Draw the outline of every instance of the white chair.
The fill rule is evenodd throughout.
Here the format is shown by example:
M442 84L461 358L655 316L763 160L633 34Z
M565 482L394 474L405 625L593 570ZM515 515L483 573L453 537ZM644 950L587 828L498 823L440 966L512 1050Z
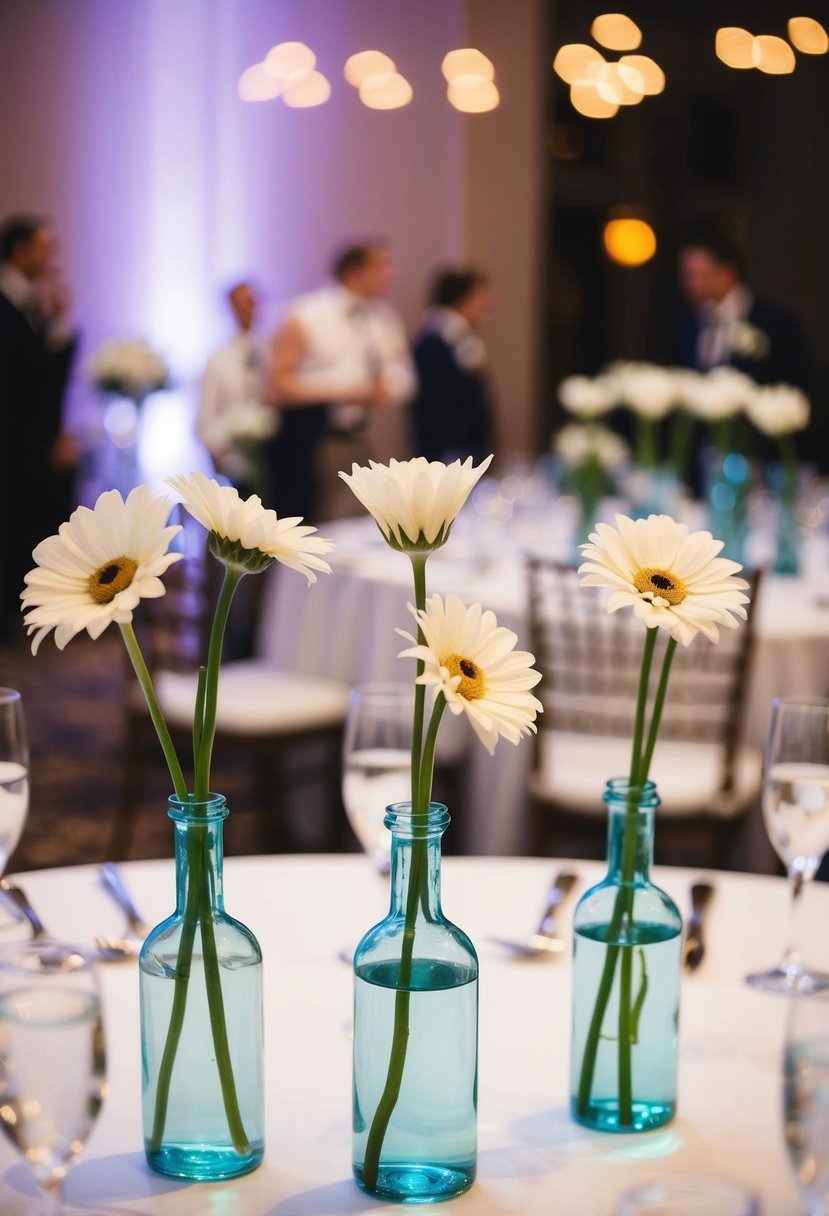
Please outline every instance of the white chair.
M286 795L294 788L314 782L322 791L324 802L323 847L340 848L347 837L347 824L340 796L340 757L348 688L339 681L274 669L263 660L252 658L223 663L220 675L214 755L220 758L223 743L250 753L257 781L256 796L263 818L267 843L273 849L302 847L286 815ZM166 595L142 604L147 659L159 702L182 763L189 762L198 667L206 655L215 589L203 557L185 557L165 573ZM121 803L113 825L109 856L124 859L129 850L145 769L148 740L161 756L142 692L134 679L128 682L125 700L125 759Z
M607 613L603 589L582 587L573 568L533 557L528 563L531 643L542 680L537 690L546 710L539 720L531 782L531 835L534 852L573 852L573 841L585 851L602 855L606 818L602 797L606 780L629 773L634 716L645 629L631 612ZM762 775L762 754L741 742L745 694L752 641L751 610L748 621L735 630L722 629L718 645L699 637L688 648L677 646L650 776L656 783L661 800L657 821L656 846L660 859L689 864L726 865L731 856L735 832L743 816L757 801ZM652 692L657 680L667 635L660 630L652 668ZM750 594L754 606L760 577L754 574Z

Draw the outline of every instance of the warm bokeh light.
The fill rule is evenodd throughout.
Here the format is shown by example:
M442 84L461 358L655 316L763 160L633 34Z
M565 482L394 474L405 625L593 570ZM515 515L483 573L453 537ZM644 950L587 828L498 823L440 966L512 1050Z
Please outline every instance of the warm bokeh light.
M643 91L646 96L652 96L657 95L664 91L666 78L663 70L652 58L642 55L623 55L619 61L620 66L627 66L636 70L641 75L643 83Z
M574 108L585 117L600 119L607 119L615 116L619 108L618 104L608 101L600 95L594 82L588 80L573 82L570 91L570 100Z
M493 110L499 105L500 97L498 90L494 83L485 77L473 75L463 75L453 78L449 83L447 93L449 102L459 111L467 113L481 113Z
M390 57L377 50L366 50L355 54L349 57L344 66L344 76L347 82L357 88L370 77L382 74L395 72L396 65Z
M285 42L272 47L266 56L264 61L265 71L272 76L284 78L309 73L313 70L316 64L316 57L313 51L306 45L300 42Z
M788 74L794 72L796 64L795 56L791 46L782 38L772 35L759 35L753 39L753 57L755 65L760 71L769 74Z
M553 61L553 69L562 80L569 84L573 84L578 80L586 78L588 66L592 63L603 64L605 60L601 53L593 47L586 44L567 44L560 47Z
M645 221L639 218L627 217L619 217L608 221L604 228L603 239L606 252L614 262L627 267L635 267L643 265L653 257L657 248L656 236L652 227Z
M640 45L642 37L640 28L626 15L619 13L608 13L596 17L591 27L591 34L595 41L606 48L616 51L629 51L634 50Z
M283 90L282 97L285 104L293 108L308 108L320 105L327 101L331 93L331 86L326 77L318 71L312 71L298 76L286 84Z
M722 27L717 30L715 38L715 52L717 56L723 63L732 68L741 70L750 69L756 66L753 54L753 47L754 39L750 32L740 27Z
M381 110L397 109L409 103L414 93L409 82L397 72L382 72L369 77L363 81L359 88L360 100L369 108Z
M826 30L817 20L807 17L793 17L788 22L788 36L791 42L798 51L805 54L816 55L825 54L829 48L829 36Z
M598 92L605 100L620 105L637 105L644 99L644 83L641 73L631 67L614 62L601 65L595 75L595 83ZM593 79L594 74L591 69L588 76Z
M459 77L468 76L482 77L491 82L494 78L494 66L491 60L478 50L473 48L461 48L447 53L442 62L441 70L446 80L450 82Z
M259 102L273 99L281 94L283 87L283 81L271 75L265 71L264 63L257 63L248 68L241 74L238 84L239 97L246 101Z

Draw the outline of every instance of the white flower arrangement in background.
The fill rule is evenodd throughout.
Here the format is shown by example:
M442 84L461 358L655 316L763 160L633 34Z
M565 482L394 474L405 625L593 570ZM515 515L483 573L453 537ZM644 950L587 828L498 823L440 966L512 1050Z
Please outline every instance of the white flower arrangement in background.
M606 474L618 471L629 460L630 451L625 441L608 428L598 425L583 425L572 423L566 425L555 435L552 449L567 469L577 470L594 461Z
M558 389L559 400L565 409L584 421L598 417L610 412L616 403L615 386L605 377L601 376L593 378L582 375L575 375L566 378L560 382Z
M644 419L654 422L661 420L676 406L681 397L680 383L673 369L642 362L616 361L607 368L607 379L612 386L616 402L626 406Z
M750 377L729 366L719 366L702 375L691 373L692 378L687 381L685 400L688 409L695 417L708 424L730 419L749 409L757 391L757 385Z
M104 342L88 361L85 370L86 378L100 391L106 393L116 393L138 402L151 393L165 388L169 380L169 370L165 360L142 339L115 339Z
M790 435L803 429L808 425L810 413L810 404L808 399L800 389L787 384L755 386L755 391L746 406L746 412L753 425L765 435L774 438Z

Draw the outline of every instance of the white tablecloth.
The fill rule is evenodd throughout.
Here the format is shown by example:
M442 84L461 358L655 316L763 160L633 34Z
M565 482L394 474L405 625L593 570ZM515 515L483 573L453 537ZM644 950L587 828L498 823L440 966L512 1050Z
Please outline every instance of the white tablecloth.
M782 952L788 894L782 879L721 873L710 911L707 956L697 972L683 980L678 1115L661 1131L635 1136L607 1136L574 1125L568 1114L570 965L568 953L551 962L517 962L487 940L491 932L520 937L537 921L554 865L543 859L448 858L444 861L444 904L448 915L469 932L479 951L481 968L479 1179L451 1208L473 1216L612 1216L617 1194L640 1180L671 1172L716 1172L742 1181L758 1192L763 1216L798 1216L802 1211L792 1180L783 1142L780 1070L786 1000L747 988L744 972L770 965ZM352 987L350 970L336 956L387 910L387 890L363 857L232 858L225 864L227 909L255 930L265 957L266 1045L266 1160L258 1171L233 1183L188 1185L151 1174L144 1162L141 1128L137 964L103 966L110 1091L86 1150L66 1182L67 1201L83 1211L158 1216L311 1216L400 1211L362 1195L350 1178L350 1028ZM20 881L52 932L80 941L121 931L121 916L100 886L94 866L22 874ZM128 862L123 874L151 923L173 910L173 862ZM38 1209L32 1176L4 1138L0 1147L0 1211L5 1216L31 1216ZM829 888L817 883L804 893L803 940L806 956L815 966L829 967ZM691 872L665 868L654 875L685 910ZM578 895L601 874L598 864L577 862ZM567 934L574 898L561 909L561 927Z
M396 658L402 646L394 627L409 627L411 620L405 606L413 597L410 561L387 547L373 521L365 517L322 527L338 546L330 558L333 572L309 588L294 572L275 568L268 577L258 650L277 666L340 679L351 685L377 680L412 679L413 662ZM809 579L767 576L760 591L755 622L755 650L748 699L745 741L763 748L772 698L786 694L829 695L829 586L818 573ZM570 520L555 514L525 520L515 531L459 517L447 546L430 558L427 569L429 592L457 593L468 603L477 601L496 612L499 623L516 630L522 646L527 647L527 592L523 550L532 550L566 558ZM469 810L462 844L466 851L488 854L519 853L526 849L526 792L532 746L528 739L516 748L501 740L493 758L467 732L470 744L466 805ZM758 816L751 866L762 870L773 860ZM603 779L618 774L598 773L597 800L601 797Z

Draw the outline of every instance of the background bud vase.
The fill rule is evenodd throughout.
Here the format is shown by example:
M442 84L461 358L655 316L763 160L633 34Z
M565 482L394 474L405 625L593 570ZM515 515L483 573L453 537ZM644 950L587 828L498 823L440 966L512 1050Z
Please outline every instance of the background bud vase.
M413 814L410 802L388 807L385 822L392 835L389 914L360 941L354 959L355 989L353 1060L353 1160L355 1179L372 1194L406 1202L428 1202L460 1195L472 1184L476 1173L477 1088L478 959L469 937L443 916L440 891L441 836L450 821L445 806L432 802L426 815ZM409 1022L408 1042L394 1053L394 1031L406 1006ZM407 910L411 905L414 939L407 943Z
M793 451L790 455L784 452L784 458L780 463L770 466L769 477L775 493L776 503L775 536L776 542L774 566L774 574L795 576L800 572L801 552L801 527L797 512L800 489L800 469Z
M608 874L579 901L574 918L573 1015L571 1058L571 1110L577 1122L604 1131L646 1131L666 1124L675 1113L682 920L671 898L650 881L655 815L659 800L653 782L634 788L625 780L610 780L604 797L608 808Z
M708 506L708 525L712 533L723 540L723 555L737 562L743 563L748 524L748 503L751 467L746 457L739 452L710 449L705 456L706 494Z
M150 932L140 954L140 976L144 1139L148 1163L162 1174L209 1182L247 1173L261 1162L264 1150L262 954L252 931L225 913L222 887L224 798L217 795L205 802L170 800L169 814L175 825L176 869L176 911Z

